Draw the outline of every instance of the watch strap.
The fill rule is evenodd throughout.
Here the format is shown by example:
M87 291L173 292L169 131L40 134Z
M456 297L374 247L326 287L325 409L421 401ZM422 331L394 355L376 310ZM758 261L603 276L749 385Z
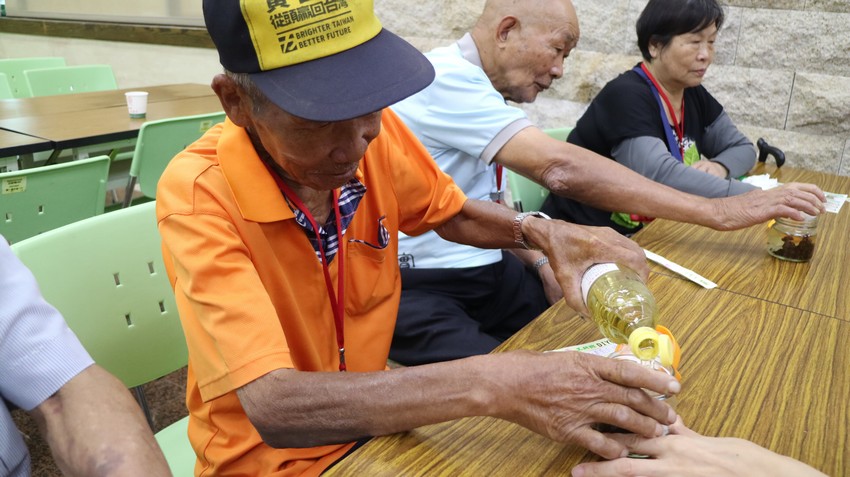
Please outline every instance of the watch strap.
M550 216L538 211L530 211L528 212L522 212L516 215L513 222L513 227L514 239L517 245L523 248L531 250L533 249L526 241L522 229L522 223L527 217L532 216L550 220Z

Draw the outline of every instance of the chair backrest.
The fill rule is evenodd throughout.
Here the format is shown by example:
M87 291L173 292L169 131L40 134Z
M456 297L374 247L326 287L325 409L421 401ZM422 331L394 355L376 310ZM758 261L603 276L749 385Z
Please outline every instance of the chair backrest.
M163 263L160 238L155 217L155 201L138 206L107 213L68 225L14 244L12 249L34 274L46 300L58 309L95 361L130 387L138 386L180 369L187 364L188 353L171 286Z
M10 99L14 98L13 92L8 77L5 73L0 73L0 99Z
M562 141L566 141L567 138L572 129L571 127L562 127L558 128L545 129L544 132L551 137L558 140Z
M103 213L105 205L107 179L110 161L108 156L99 156L83 160L0 173L0 233L13 243L67 224Z
M130 175L137 180L143 195L151 198L155 197L157 183L164 170L173 157L203 135L209 128L225 120L225 112L171 118L146 122L140 128L130 168Z
M511 170L507 171L508 178L507 178L511 193L511 197L514 207L518 211L538 211L549 193L547 189L540 185Z
M12 90L12 97L17 98L23 98L32 96L24 71L31 69L59 67L65 66L65 59L61 57L32 57L28 58L12 58L0 59L0 73L6 74Z
M31 69L23 71L33 96L46 96L117 89L117 83L110 65L82 65L47 68Z
M510 187L512 200L516 210L521 211L534 211L539 210L549 193L546 188L510 170L508 172L508 182ZM565 141L572 127L562 127L543 130L546 134L553 138L561 141Z

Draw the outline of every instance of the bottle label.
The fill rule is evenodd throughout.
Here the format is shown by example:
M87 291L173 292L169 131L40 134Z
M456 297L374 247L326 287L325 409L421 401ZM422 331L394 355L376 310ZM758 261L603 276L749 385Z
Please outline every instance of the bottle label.
M618 266L614 263L603 263L599 264L596 264L587 269L583 275L581 285L582 295L584 299L585 305L587 305L589 291L594 282L603 275L611 271L619 270Z

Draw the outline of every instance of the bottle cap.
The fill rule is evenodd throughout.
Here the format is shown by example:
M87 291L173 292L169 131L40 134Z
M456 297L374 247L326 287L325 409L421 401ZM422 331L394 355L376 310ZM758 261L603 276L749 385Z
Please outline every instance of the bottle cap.
M659 355L659 334L655 329L648 327L641 327L634 330L629 337L629 345L634 355L644 361L652 360ZM670 359L672 363L672 356Z
M666 367L671 367L674 361L674 354L672 341L669 336L663 334L659 334L658 339L658 356L662 365Z

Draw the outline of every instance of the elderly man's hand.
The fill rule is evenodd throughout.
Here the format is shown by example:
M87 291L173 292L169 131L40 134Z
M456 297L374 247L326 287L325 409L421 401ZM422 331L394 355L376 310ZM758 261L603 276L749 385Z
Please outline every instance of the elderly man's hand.
M735 230L758 224L777 217L787 217L797 220L803 220L802 212L812 215L816 215L824 211L825 194L816 185L804 183L789 183L766 191L758 190L739 195L711 201L716 205L714 229L719 230Z
M650 370L633 363L576 352L535 353L524 351L492 355L492 368L504 371L504 384L507 388L499 417L516 423L557 441L579 445L603 457L611 459L627 455L627 446L591 427L598 423L610 424L646 437L660 437L665 431L664 426L675 423L676 414L667 404L651 397L641 387L663 394L679 393L680 385L672 376Z
M614 262L633 268L644 280L648 275L649 270L643 250L637 244L608 227L597 227L581 226L558 220L547 220L536 218L528 218L523 223L523 232L541 247L548 258L559 284L563 290L567 305L584 315L588 314L581 292L581 280L584 273L592 264Z

